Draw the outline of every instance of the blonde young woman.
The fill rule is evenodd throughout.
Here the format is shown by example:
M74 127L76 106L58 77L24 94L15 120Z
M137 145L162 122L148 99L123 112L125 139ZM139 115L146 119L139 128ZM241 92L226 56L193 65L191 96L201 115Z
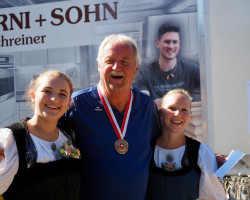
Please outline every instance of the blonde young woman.
M78 195L80 186L80 178L81 162L79 158L80 154L78 150L73 146L74 142L74 134L72 130L64 124L58 123L59 118L63 115L70 105L71 97L73 90L72 84L69 77L59 71L54 70L50 70L41 74L33 80L31 82L26 92L26 99L31 102L32 108L34 113L31 118L26 118L5 128L0 129L0 148L4 150L5 158L0 159L0 193L7 199L44 199L50 200L55 199L79 199Z
M184 131L188 124L189 124L191 112L191 98L188 92L182 89L175 89L168 92L163 98L160 114L160 119L162 123L162 134L153 141L154 154L151 161L148 190L148 195L150 200L194 200L198 199L211 200L225 200L225 192L217 177L213 174L217 169L217 164L215 156L212 150L208 146L190 138L184 135Z

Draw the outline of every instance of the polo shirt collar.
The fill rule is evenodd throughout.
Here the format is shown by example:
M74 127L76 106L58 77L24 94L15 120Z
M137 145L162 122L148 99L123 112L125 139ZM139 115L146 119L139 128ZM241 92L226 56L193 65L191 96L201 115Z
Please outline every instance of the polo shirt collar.
M132 111L130 112L134 112L135 111L143 108L145 103L145 100L138 90L132 86L132 89L134 96L132 107ZM92 101L91 103L93 107L100 107L104 108L103 104L99 96L97 88L97 85L92 87L90 93L91 91L91 97L95 99L97 101Z

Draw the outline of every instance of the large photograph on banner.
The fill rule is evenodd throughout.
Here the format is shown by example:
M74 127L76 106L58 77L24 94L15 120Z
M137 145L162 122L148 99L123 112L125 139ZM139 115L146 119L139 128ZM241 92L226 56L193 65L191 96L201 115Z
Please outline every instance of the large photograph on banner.
M173 23L180 27L180 46L177 58L188 62L193 63L199 67L199 45L196 1L190 0L162 0L158 1L150 0L140 0L136 1L130 0L94 0L69 0L64 1L48 0L44 1L36 0L31 1L27 0L17 0L7 1L0 2L0 116L0 127L3 127L33 114L23 98L24 92L31 79L35 77L40 73L48 69L57 69L67 74L72 78L75 91L89 87L97 84L99 80L99 74L96 59L99 45L106 35L122 33L132 37L138 44L142 62L140 66L140 70L159 60L161 52L157 42L158 31L161 25L165 23ZM192 117L187 133L200 140L201 136L201 120L200 89L196 84L193 94L194 99ZM163 86L162 84L155 87L158 90L165 90L171 89L172 85L168 84ZM173 71L167 79L176 79L178 78ZM177 81L176 85L182 88L182 81Z

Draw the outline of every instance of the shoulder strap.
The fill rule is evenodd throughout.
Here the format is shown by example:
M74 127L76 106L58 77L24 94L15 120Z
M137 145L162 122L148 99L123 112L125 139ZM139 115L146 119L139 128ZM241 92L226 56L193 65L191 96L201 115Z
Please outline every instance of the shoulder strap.
M7 128L11 129L16 142L19 158L19 170L22 170L27 168L27 166L25 157L25 147L26 129L25 125L26 127L25 119L18 122L6 127Z
M67 138L71 140L74 146L76 146L75 132L73 130L67 122L65 121L62 123L60 120L57 125L57 126L63 133Z
M201 171L197 163L198 163L198 159L200 144L200 142L189 137L185 136L186 138L186 142L187 152L190 163L197 172L198 174L199 172L200 175Z

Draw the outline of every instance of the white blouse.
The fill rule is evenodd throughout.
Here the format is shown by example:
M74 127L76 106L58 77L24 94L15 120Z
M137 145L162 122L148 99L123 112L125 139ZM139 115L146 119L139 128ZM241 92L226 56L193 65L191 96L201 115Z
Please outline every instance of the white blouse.
M225 193L224 189L222 185L219 181L218 177L214 175L214 173L217 169L217 164L215 156L212 150L205 144L201 143L198 156L198 165L201 170L201 173L199 187L199 199L206 200L224 200L226 196ZM175 167L177 168L181 167L181 160L184 154L185 150L185 145L173 150L169 150L162 148L157 145L156 144L154 158L157 167L161 168L161 163L165 163L166 161L166 157L170 155L173 159L174 160L170 163L175 163Z
M13 134L11 130L7 128L1 128L0 131L0 148L3 148L5 153L5 158L2 162L0 159L0 195L4 193L8 188L12 182L16 173L17 173L19 165L19 158L16 143ZM34 143L35 147L37 151L37 163L45 163L53 161L60 159L60 158L57 153L57 151L53 151L52 148L52 144L55 144L57 150L62 147L62 143L66 142L68 139L59 129L59 135L56 141L52 142L49 142L41 139L31 134L30 135Z

